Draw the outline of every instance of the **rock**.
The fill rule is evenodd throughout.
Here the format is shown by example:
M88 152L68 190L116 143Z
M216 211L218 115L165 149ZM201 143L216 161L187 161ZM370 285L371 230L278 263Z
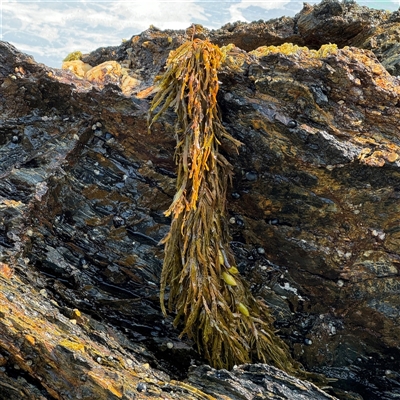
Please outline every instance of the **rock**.
M170 50L184 41L184 31L160 31L153 27L117 47L99 49L81 59L101 71L103 61L118 68L115 80L102 73L91 80L78 78L71 71L52 69L38 63L5 42L0 43L0 331L0 398L14 399L67 398L208 398L256 398L258 393L271 398L303 398L390 399L399 395L399 236L398 232L400 145L398 140L399 100L395 35L400 22L397 12L390 14L349 3L326 1L314 6L306 5L296 17L249 24L232 24L208 33L213 42L228 46L226 63L220 75L219 101L226 130L243 143L238 154L224 142L220 147L236 171L228 197L229 224L238 270L246 278L254 294L264 299L274 312L277 330L307 370L322 373L335 380L325 392L265 365L246 365L230 371L216 371L204 366L189 370L190 365L203 362L188 338L179 338L179 330L172 327L172 317L165 318L160 312L158 286L164 249L157 244L169 230L170 220L163 215L174 195L175 181L173 114L157 122L151 134L147 133L147 115L154 77L161 71Z
M374 10L364 6L360 6L355 2L351 1L347 2L340 2L336 0L324 0L313 7L306 3L300 13L295 17L296 25L299 34L307 45L311 47L317 47L327 43L334 43L341 47L348 45L356 44L356 41L371 35L376 25L382 25L386 23L390 13L382 10Z
M93 68L92 67L91 65L87 64L80 60L74 60L70 61L64 61L62 65L62 69L70 70L72 72L79 77L83 78L85 76L86 72Z
M223 370L215 370L206 365L199 367L193 368L189 371L188 382L193 385L201 388L204 392L213 396L213 398L222 399L226 398L234 400L245 399L263 398L274 399L296 399L300 400L305 399L324 400L335 398L327 394L311 383L298 380L278 369L265 364L247 364L235 368L231 371ZM217 386L214 382L218 382Z

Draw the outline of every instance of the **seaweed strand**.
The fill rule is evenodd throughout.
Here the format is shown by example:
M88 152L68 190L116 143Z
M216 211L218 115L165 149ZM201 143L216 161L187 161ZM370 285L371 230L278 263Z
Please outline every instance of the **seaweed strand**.
M194 39L187 41L169 55L164 73L156 78L157 92L152 102L149 114L149 129L170 106L177 115L175 129L177 140L175 158L177 169L176 195L165 214L173 216L170 231L163 240L165 251L160 288L161 311L166 315L165 296L166 288L169 287L168 310L177 314L174 320L175 327L183 321L182 335L186 334L196 342L199 352L216 368L231 368L236 364L251 362L253 358L270 363L289 372L295 372L299 366L289 357L287 346L273 332L271 315L266 305L253 297L235 266L234 256L229 246L229 234L226 219L226 192L233 173L232 166L218 150L222 140L229 140L237 149L241 143L230 135L222 124L217 102L217 95L219 87L217 73L225 57L219 47L206 40Z

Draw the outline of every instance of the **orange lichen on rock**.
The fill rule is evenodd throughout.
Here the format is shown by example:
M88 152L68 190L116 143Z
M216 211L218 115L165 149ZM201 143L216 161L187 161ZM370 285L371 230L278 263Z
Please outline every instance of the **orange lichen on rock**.
M133 90L137 88L140 84L140 81L137 79L128 75L127 73L123 73L121 79L121 81L120 86L123 93L127 95L131 94Z
M399 157L400 156L396 153L387 151L381 151L382 155L383 158L389 162L396 162Z
M13 200L7 199L3 199L0 203L0 208L3 205L7 207L14 208L18 208L25 205L20 201Z
M128 96L132 94L137 88L141 82L137 79L129 75L128 69L121 66L121 64L116 61L106 61L94 67L80 60L75 60L71 61L65 61L62 65L62 69L71 71L77 76L97 85L101 88L110 83L118 85L124 94Z
M13 269L7 264L0 262L0 275L1 275L6 278L9 279L12 277L13 273Z
M94 341L84 329L70 322L47 300L21 282L17 275L11 280L6 280L0 277L0 318L1 322L0 347L0 366L14 366L42 384L41 388L52 398L60 400L65 397L59 393L67 393L70 398L80 398L83 390L90 394L86 398L101 399L122 398L124 393L135 392L138 383L144 380L156 388L166 385L150 366L140 365L135 370L131 367L133 354L125 351L115 340L112 328L107 328L107 344ZM167 382L172 390L180 392L182 388L179 382ZM0 399L4 386L3 379L0 379ZM122 367L123 361L127 359L131 361L128 367ZM199 390L199 398L211 398ZM21 392L20 398L35 398ZM75 308L73 312L76 317L81 313ZM166 392L163 397L169 399L173 398ZM109 357L103 355L112 355L112 361L108 361ZM137 398L146 398L150 396L145 395ZM72 360L80 360L75 365ZM90 379L81 379L82 375ZM23 294L20 287L25 287ZM152 374L154 378L146 378ZM101 356L101 363L97 360ZM18 389L12 388L16 393ZM3 371L0 376L4 377Z
M104 84L107 82L118 82L122 74L122 67L118 62L114 61L106 61L92 68L85 74L85 78L92 82L100 84Z
M121 390L115 388L115 387L112 383L112 382L103 377L96 375L93 371L89 371L88 374L93 380L97 382L100 386L109 391L115 396L119 398L122 398L123 394Z
M66 61L62 63L62 69L66 70L70 70L72 72L77 76L81 78L84 78L87 71L89 71L92 67L91 65L83 62L84 61L78 60L74 60L70 61Z
M31 335L27 334L26 336L25 334L25 339L30 345L34 346L36 342L35 338Z
M393 81L393 78L385 68L379 62L371 51L355 48L346 48L342 55L347 56L349 65L351 65L351 60L355 59L359 62L363 64L372 74L372 78L374 83L382 89L392 92L394 96L400 95L400 88L398 84Z
M84 352L85 350L85 346L81 343L73 341L66 339L62 339L59 344L64 347L70 350L75 351L79 351Z
M387 161L391 163L397 161L399 157L399 154L393 151L385 150L379 150L373 151L369 148L364 148L361 152L358 157L361 163L371 166L376 167L380 167L384 166Z

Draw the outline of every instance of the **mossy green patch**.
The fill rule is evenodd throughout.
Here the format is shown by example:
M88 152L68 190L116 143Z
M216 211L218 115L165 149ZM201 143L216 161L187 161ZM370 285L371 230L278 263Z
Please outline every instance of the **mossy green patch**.
M70 53L64 58L63 62L79 60L81 60L83 55L81 51L75 51Z

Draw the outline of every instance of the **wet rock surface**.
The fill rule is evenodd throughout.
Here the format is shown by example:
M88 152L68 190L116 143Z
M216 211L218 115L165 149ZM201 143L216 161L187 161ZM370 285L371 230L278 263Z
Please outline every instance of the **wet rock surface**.
M184 31L161 31L153 27L119 46L98 50L83 57L83 62L96 66L107 61L119 61L137 83L130 91L122 84L126 74L103 79L100 72L95 81L77 78L71 71L46 68L6 43L0 43L0 398L17 399L248 398L289 398L394 399L400 395L399 341L400 337L399 218L400 175L399 90L397 47L398 14L372 10L350 3L326 1L314 6L306 5L296 17L249 24L235 23L207 33L217 45L236 44L228 51L226 65L221 72L219 102L227 131L243 143L238 154L223 142L222 149L236 171L228 202L232 243L240 272L247 278L254 294L265 299L274 312L277 330L307 370L320 372L335 380L325 392L264 365L242 366L230 372L212 370L205 366L188 368L203 362L187 338L179 339L179 333L161 313L157 291L164 249L157 243L168 232L170 220L163 215L173 198L175 186L173 115L158 122L149 136L146 119L154 76L163 68L168 52L185 41ZM317 56L308 51L251 52L260 46L279 45L287 41L314 49L327 42L349 47Z
M193 385L201 388L204 392L220 398L237 399L235 398L254 399L274 398L279 399L295 398L301 400L308 399L322 400L335 399L312 384L308 382L301 381L289 375L278 369L265 364L247 364L236 368L232 371L222 370L215 370L205 365L201 367L193 368L189 373L188 382Z

